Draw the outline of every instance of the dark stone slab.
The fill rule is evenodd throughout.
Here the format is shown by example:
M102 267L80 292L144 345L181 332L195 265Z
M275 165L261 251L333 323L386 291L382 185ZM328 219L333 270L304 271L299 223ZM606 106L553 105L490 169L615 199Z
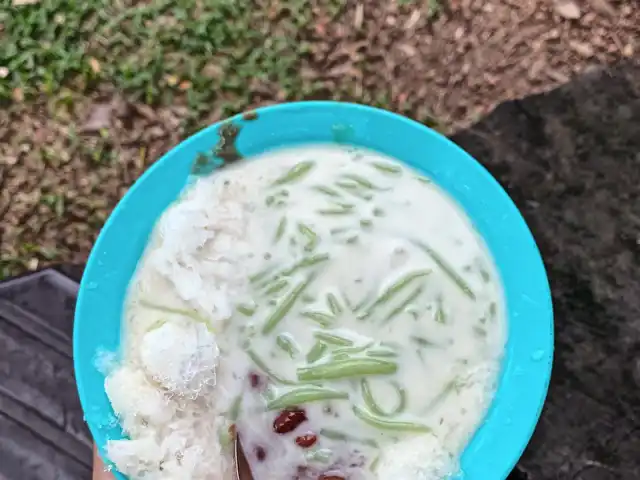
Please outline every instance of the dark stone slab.
M59 272L50 269L0 283L0 479L17 480L67 479L72 480L89 479L91 475L92 453L90 436L85 424L77 396L73 371L71 340L77 283Z
M53 269L48 269L19 277L6 282L0 283L0 298L4 299L32 315L35 322L41 322L38 326L38 331L46 330L47 334L54 335L67 344L72 341L73 321L73 314L75 307L75 300L78 288L77 282Z
M594 72L549 93L503 104L485 119L467 131L455 135L453 139L483 163L508 191L529 223L544 257L552 288L556 323L556 354L550 394L540 424L522 461L519 476L532 480L640 480L640 64L626 63L605 72Z
M58 265L55 269L59 272L63 274L74 281L79 284L83 274L84 269L84 265L76 264L65 264L63 265Z

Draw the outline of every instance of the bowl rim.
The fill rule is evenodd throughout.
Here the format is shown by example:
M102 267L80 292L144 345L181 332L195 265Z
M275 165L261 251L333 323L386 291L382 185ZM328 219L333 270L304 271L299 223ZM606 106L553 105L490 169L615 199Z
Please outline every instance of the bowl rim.
M541 256L532 234L516 206L503 188L480 163L452 141L433 130L415 121L395 113L373 107L352 103L328 101L308 101L278 104L255 109L258 118L280 118L293 115L329 115L338 123L347 118L385 122L424 140L425 145L432 145L464 164L463 173L467 169L500 206L502 211L510 213L501 220L517 229L518 254L526 265L524 271L532 276L532 294L527 300L540 317L540 326L533 331L541 333L535 350L526 353L532 362L527 369L522 362L512 365L503 365L496 396L478 429L473 435L462 456L463 471L468 470L464 463L479 460L481 455L491 453L495 457L486 461L482 458L482 472L475 468L472 475L463 475L466 480L505 479L519 460L535 429L547 395L552 369L554 336L553 311L550 288ZM81 337L86 337L94 307L97 290L95 276L105 278L100 257L105 244L112 241L115 226L139 191L153 180L154 176L198 144L206 143L213 145L218 137L218 128L227 121L246 121L242 113L204 128L172 148L142 174L115 207L98 236L89 256L79 289L75 313L73 337L73 358L78 392L87 423L101 454L105 458L103 447L107 439L102 426L91 414L96 410L90 399L85 380L88 375L96 375L95 366L88 364ZM520 375L517 384L524 388L526 395L517 396L528 405L526 411L517 411L511 403L501 414L506 422L502 425L508 438L501 441L488 441L485 437L489 422L496 423L495 405L507 371L512 375ZM458 195L441 185L463 210L475 226L476 219L459 200ZM506 302L510 301L500 263L496 260L496 266L502 278ZM419 159L413 164L402 157L397 160L421 170ZM511 341L511 321L508 317L508 348ZM523 379L535 379L533 386L527 384ZM521 353L505 351L505 357ZM117 478L126 479L122 474L115 472ZM290 141L281 146L293 146ZM488 245L490 252L495 259L494 252ZM177 192L185 185L183 180ZM513 313L507 305L508 314Z

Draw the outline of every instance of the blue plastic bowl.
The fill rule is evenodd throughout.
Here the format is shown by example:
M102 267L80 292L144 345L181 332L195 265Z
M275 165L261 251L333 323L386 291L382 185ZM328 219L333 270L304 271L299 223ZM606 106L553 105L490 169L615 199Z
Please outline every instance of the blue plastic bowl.
M462 476L466 480L504 480L517 462L532 435L544 402L550 378L553 352L553 318L551 297L543 263L535 242L523 218L504 190L478 162L446 138L414 121L386 111L353 104L330 102L305 102L286 104L259 109L257 120L246 120L238 116L232 120L243 126L236 145L242 154L250 156L272 149L302 144L340 142L369 148L400 160L431 177L460 203L487 244L497 265L505 289L509 335L497 393L486 417L462 456ZM102 352L118 352L121 318L127 287L156 220L184 187L197 153L211 150L218 140L219 123L207 128L180 144L155 163L134 185L116 207L99 236L91 254L81 283L75 317L74 340L74 363L79 394L86 420L101 452L108 440L123 437L104 390L104 376L96 367L96 358Z

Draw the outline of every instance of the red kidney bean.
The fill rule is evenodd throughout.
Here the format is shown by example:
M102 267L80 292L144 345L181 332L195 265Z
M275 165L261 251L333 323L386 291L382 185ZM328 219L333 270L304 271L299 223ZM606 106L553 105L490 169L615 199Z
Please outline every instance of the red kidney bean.
M261 377L257 373L251 372L249 374L249 379L251 387L255 389L259 388L261 384Z
M279 434L285 434L293 431L302 423L307 420L306 411L299 409L288 409L281 412L275 419L273 425L274 431Z
M317 441L317 437L315 434L310 433L296 437L295 441L297 445L303 448L308 448L314 445Z
M337 475L327 475L323 474L318 477L318 480L346 480L345 477L344 477Z

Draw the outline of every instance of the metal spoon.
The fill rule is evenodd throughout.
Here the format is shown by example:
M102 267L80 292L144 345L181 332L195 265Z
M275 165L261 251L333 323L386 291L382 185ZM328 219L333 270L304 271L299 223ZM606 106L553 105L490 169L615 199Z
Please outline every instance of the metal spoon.
M241 442L237 434L236 433L234 443L234 461L236 468L236 480L255 480L251 470L243 450Z

